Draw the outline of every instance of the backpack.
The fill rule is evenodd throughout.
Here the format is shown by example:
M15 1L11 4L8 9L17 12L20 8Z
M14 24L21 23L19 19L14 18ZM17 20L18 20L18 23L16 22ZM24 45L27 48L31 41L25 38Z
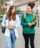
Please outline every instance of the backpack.
M5 33L5 30L6 28L2 26L2 33Z

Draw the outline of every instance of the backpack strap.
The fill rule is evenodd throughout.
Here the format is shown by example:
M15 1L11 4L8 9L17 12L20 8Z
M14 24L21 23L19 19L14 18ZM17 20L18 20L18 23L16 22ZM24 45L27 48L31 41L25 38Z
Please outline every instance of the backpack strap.
M33 19L35 22L35 14L33 12Z
M26 17L26 13L24 13L24 21Z

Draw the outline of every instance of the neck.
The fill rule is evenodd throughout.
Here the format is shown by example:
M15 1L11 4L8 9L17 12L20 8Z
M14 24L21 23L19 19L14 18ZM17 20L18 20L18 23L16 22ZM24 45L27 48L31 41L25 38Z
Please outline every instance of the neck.
M28 14L32 14L32 12L28 12Z

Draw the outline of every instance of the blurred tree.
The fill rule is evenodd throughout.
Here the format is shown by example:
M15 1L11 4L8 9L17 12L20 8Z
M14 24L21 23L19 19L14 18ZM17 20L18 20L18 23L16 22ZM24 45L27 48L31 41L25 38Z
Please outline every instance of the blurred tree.
M4 2L5 4L6 0L0 0L0 14L2 12L3 14L4 8Z
M5 1L7 0L0 0L0 4L3 6Z
M21 11L22 10L17 10L16 8L16 12L18 15Z

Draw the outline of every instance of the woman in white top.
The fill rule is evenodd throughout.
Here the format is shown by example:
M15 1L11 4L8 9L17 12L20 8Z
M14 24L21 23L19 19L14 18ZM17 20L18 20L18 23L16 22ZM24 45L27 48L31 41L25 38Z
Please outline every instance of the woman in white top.
M10 6L10 7L8 11L7 14L5 15L7 17L7 19L3 19L4 21L2 22L2 26L5 27L6 29L5 29L5 33L4 33L5 34L5 40L6 40L6 48L15 48L15 40L16 40L16 38L18 38L17 28L20 26L19 18L18 15L16 15L15 6ZM6 15L7 15L7 16ZM5 23L6 23L6 24Z

